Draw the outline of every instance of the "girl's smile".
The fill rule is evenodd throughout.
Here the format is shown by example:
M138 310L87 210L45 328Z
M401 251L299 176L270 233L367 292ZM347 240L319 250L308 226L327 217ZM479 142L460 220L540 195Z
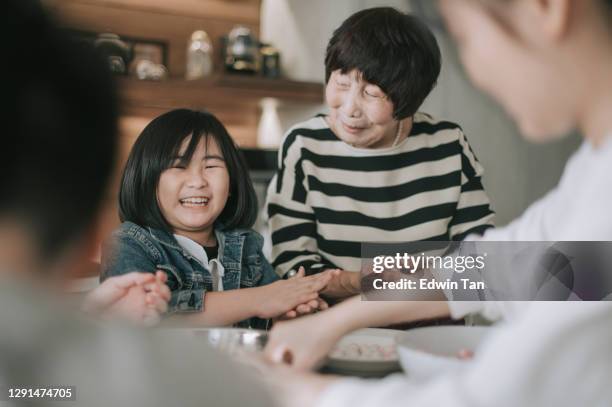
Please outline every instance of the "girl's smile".
M188 197L180 199L180 202L183 206L188 207L198 207L207 206L209 202L210 198L209 197L199 196L196 196L192 197Z

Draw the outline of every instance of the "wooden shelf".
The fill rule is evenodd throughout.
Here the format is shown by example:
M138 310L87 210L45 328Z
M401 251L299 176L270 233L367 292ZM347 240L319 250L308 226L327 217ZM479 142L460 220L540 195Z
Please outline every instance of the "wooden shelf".
M261 112L260 103L263 98L276 98L281 106L316 106L324 103L323 85L319 83L301 82L282 79L270 79L257 76L249 76L234 74L219 74L202 80L188 81L181 78L173 78L163 81L142 81L129 77L118 77L118 88L122 103L122 113L126 138L125 151L129 151L132 142L150 120L169 110L179 108L205 109L216 115L241 147L255 147L257 128Z
M250 76L235 74L223 74L204 79L192 81L176 78L163 81L142 81L131 78L120 78L118 82L119 89L124 105L128 108L144 108L167 109L180 107L224 109L235 107L257 107L263 98L276 98L281 104L300 105L315 105L323 103L323 85L319 83L301 82L279 79L271 79L258 76Z
M236 24L247 26L254 34L259 35L260 15L260 0L122 0L47 0L46 3L64 27L74 30L95 33L109 32L117 34L122 37L160 42L167 45L166 63L171 76L182 77L185 73L187 44L194 30L205 30L213 42L213 62L215 67L221 66L221 37L228 34Z
M243 24L251 24L258 25L261 4L261 0L234 0L230 1L222 0L174 0L170 1L164 0L49 0L50 6L63 7L67 7L66 4L81 4L85 6L93 6L117 9L119 10L136 11L194 18L199 18L221 20L231 19L232 22Z

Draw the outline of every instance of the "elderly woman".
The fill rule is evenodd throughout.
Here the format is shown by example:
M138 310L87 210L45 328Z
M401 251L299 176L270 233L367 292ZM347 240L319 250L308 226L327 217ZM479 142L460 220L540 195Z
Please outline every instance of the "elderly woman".
M391 8L373 8L354 13L334 32L326 51L326 100L330 115L320 115L292 127L286 135L279 153L278 173L269 188L267 206L272 239L272 261L278 273L284 275L304 266L310 274L327 269L341 269L324 294L333 297L342 297L358 292L361 263L361 243L369 241L392 242L461 240L469 234L481 234L492 226L493 212L481 182L482 169L459 126L417 111L435 85L441 68L440 51L434 36L425 25L415 18Z

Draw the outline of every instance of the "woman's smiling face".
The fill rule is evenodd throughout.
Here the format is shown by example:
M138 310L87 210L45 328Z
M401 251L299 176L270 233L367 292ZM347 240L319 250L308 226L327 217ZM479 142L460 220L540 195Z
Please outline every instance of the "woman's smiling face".
M382 148L392 146L399 123L393 117L394 106L386 94L376 85L366 82L359 71L355 69L343 74L340 69L332 72L326 86L326 102L330 109L328 120L332 130L340 140L355 147L364 148Z

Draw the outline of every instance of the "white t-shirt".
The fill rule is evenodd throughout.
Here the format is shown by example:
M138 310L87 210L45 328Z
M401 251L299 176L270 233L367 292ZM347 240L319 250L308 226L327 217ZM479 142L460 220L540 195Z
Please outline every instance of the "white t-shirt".
M207 267L213 279L213 291L223 291L224 289L223 284L224 268L221 262L216 258L212 259L208 259L208 256L204 248L200 244L185 236L174 234L175 238L181 247L188 253L195 258L205 267Z
M494 241L612 241L612 218L611 214L612 202L612 134L596 149L588 142L584 142L568 161L558 185L545 196L533 204L518 218L505 227L487 230L482 239Z
M501 241L612 241L612 134L598 148L594 148L589 142L585 141L569 160L558 185L545 196L533 204L518 218L505 227L488 230L482 237L470 236L466 240ZM449 302L452 318L460 318L473 313L479 313L492 320L502 318L512 318L517 311L524 308L525 304L521 303L477 302Z
M612 387L609 382L612 372L612 302L450 302L451 316L460 317L477 311L491 317L504 317L509 321L500 326L479 351L474 360L462 371L442 376L426 384L414 382L402 375L372 382L356 379L343 380L329 387L319 400L318 407L339 406L467 406L481 405L512 406L522 405L531 406L549 405L562 406L587 405L597 406L612 405ZM612 135L596 149L586 141L568 162L558 186L541 199L529 207L523 215L506 227L489 230L481 239L492 241L612 241Z

